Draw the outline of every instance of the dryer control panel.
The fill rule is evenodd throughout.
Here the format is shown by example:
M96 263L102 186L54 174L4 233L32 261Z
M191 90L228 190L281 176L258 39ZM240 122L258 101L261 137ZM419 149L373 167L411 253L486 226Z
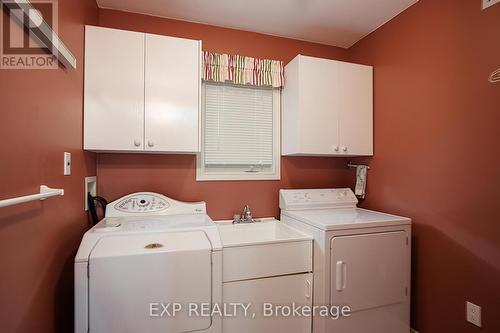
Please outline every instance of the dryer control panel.
M339 189L314 189L292 190L280 190L280 199L279 201L280 209L287 210L321 209L342 208L355 208L358 202L356 197L350 188L343 188Z

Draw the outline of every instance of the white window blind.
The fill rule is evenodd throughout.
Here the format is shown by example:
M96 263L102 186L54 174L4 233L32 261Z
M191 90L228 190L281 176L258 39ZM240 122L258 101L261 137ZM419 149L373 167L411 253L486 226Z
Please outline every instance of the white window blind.
M204 140L204 166L269 166L273 164L273 90L268 88L236 86L227 84L205 83L205 117Z

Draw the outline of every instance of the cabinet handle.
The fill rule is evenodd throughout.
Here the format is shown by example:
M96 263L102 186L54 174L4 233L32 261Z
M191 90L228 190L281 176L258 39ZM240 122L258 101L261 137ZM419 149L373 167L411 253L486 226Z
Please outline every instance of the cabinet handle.
M340 292L341 291L346 288L346 280L347 276L346 265L347 264L342 261L337 261L336 264L336 290Z
M308 300L311 296L311 292L312 288L311 288L312 286L311 281L307 280L306 281L306 297Z
M342 149L343 152L347 152L347 150L348 150L346 146L343 146Z
M136 147L140 147L141 145L141 141L137 139L134 140L134 144Z
M154 147L154 142L151 140L148 141L148 146L150 147Z
M337 146L333 146L332 148L334 152L338 152L339 151L339 147Z

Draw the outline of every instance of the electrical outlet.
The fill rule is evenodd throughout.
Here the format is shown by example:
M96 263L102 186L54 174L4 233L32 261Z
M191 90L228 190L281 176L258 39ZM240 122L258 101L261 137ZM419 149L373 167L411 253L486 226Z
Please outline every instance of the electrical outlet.
M85 177L84 188L84 210L88 212L88 204L87 195L90 191L91 196L96 196L97 186L97 180L96 176L91 176L93 177Z
M495 4L500 3L500 0L482 0L482 8L483 10Z
M481 327L482 323L481 322L481 307L475 304L466 301L466 320L471 323L479 327Z
M71 175L71 153L65 152L64 153L64 175L66 176Z

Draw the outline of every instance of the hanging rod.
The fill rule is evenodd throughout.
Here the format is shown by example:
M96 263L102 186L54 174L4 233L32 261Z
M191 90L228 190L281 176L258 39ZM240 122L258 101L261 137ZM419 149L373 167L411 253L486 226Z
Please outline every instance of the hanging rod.
M64 196L64 189L53 189L44 185L40 185L40 193L36 194L19 197L4 200L0 200L0 208L15 205L32 201L40 200L44 200L50 197L59 196Z
M349 167L347 168L357 168L359 166L366 166L368 170L369 168L370 170L370 167L365 165L360 165L354 164L351 162L349 162L347 166Z

